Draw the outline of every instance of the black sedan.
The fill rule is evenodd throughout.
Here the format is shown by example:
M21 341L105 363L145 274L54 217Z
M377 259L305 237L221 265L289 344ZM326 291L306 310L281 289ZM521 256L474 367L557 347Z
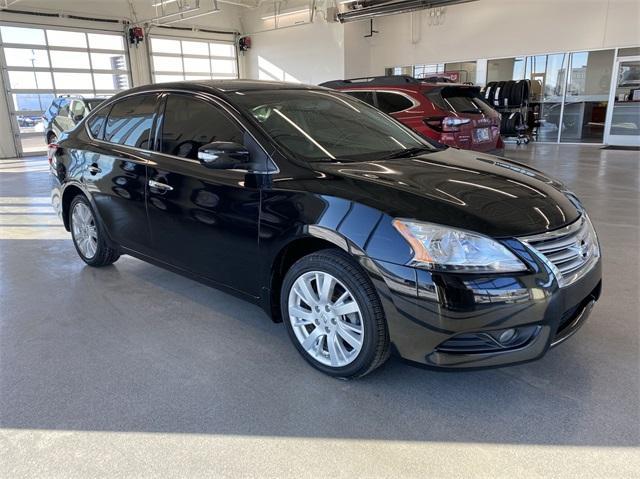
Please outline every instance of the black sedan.
M381 112L350 96L318 87L254 81L210 81L150 85L126 91L105 102L49 149L55 204L82 260L93 267L107 266L125 253L186 275L260 304L275 321L283 321L295 347L310 364L328 374L343 378L361 377L383 364L390 354L430 367L453 369L488 367L532 361L573 334L583 323L601 292L600 249L594 228L577 198L556 181L535 170L506 159L434 145Z

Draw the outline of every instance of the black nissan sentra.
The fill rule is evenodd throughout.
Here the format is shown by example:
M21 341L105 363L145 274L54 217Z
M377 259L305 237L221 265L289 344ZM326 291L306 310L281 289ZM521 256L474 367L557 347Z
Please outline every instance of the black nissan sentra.
M283 321L294 346L312 366L334 377L356 378L375 370L392 354L427 367L454 369L489 367L532 361L571 336L584 322L601 291L600 247L592 224L577 197L558 182L531 168L502 158L435 145L374 108L347 95L318 87L255 81L205 81L143 86L118 94L100 106L49 150L54 189L52 199L72 237L79 256L91 267L107 266L124 253L172 270L258 303L274 321Z

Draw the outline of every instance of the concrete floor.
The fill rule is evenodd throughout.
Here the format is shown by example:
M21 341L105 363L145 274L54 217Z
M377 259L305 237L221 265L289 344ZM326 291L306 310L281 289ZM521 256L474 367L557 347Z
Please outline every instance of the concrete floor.
M184 278L125 256L115 266L97 270L85 267L48 206L47 169L43 159L0 160L0 477L213 477L514 477L640 477L639 283L640 157L637 152L604 150L599 147L533 145L509 148L507 154L561 178L585 201L599 232L604 251L604 294L587 324L576 336L538 362L504 369L463 373L433 373L393 361L360 382L339 382L310 369L290 344L282 325L273 324L257 307Z

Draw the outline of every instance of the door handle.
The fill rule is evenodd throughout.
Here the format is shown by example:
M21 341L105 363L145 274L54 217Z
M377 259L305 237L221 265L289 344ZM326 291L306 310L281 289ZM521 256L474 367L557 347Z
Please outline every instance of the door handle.
M88 172L93 175L100 173L101 173L102 170L95 164L93 164L88 167Z
M173 187L167 184L152 180L148 180L148 185L152 188L153 188L164 191L172 191Z

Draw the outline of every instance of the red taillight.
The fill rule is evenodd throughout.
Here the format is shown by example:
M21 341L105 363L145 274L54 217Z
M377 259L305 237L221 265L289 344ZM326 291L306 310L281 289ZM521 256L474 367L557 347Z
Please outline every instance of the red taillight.
M467 118L449 117L428 117L424 119L424 123L428 126L436 131L441 132L454 132L459 131L459 126L470 123L471 119Z
M446 117L428 117L423 120L426 125L434 130L438 132L442 132L442 123L445 118Z
M48 160L50 165L53 165L53 162L55 158L56 153L59 147L60 146L56 143L51 143L48 145L47 154Z

